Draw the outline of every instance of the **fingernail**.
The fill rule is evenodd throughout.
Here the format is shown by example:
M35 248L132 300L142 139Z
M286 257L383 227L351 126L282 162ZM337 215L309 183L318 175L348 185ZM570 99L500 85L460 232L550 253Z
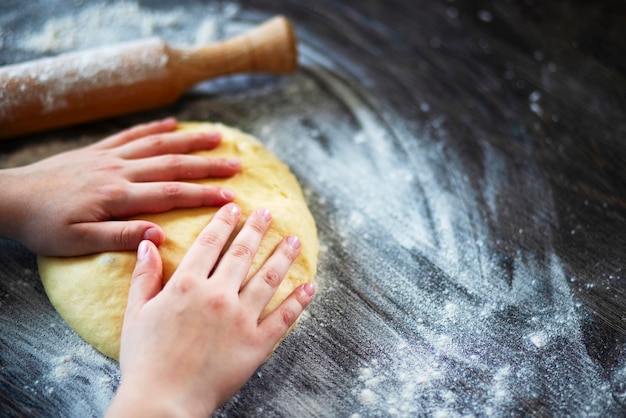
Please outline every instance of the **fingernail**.
M210 140L217 140L221 139L221 135L217 132L206 132L205 135L206 138Z
M291 235L287 237L286 240L294 249L299 249L301 245L300 240L295 236Z
M232 201L235 197L235 192L229 189L221 189L220 193L223 198L227 200Z
M239 159L233 158L227 158L225 162L229 167L236 168L240 167L241 164Z
M303 285L303 289L306 294L310 297L314 295L315 291L315 286L311 283L307 283Z
M157 228L153 227L149 227L144 233L142 239L151 241L157 245L160 243L161 235L161 231Z
M271 220L271 215L269 210L265 208L259 208L255 210L255 212L262 220L266 222L270 222Z
M138 250L137 255L139 260L140 260L144 259L147 255L149 250L149 248L147 240L142 240L144 241L141 241L138 247Z
M239 206L233 203L229 203L227 206L227 208L231 213L235 215L239 215L240 214L240 210Z
M164 119L163 118L161 122L165 124L177 123L176 118L172 117L168 117Z

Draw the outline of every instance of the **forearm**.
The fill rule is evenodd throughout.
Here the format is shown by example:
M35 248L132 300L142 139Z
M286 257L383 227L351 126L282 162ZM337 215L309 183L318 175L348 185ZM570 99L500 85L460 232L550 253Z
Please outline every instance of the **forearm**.
M0 191L2 197L0 200L0 238L19 240L20 230L23 224L24 215L27 209L27 202L24 201L24 185L22 184L23 176L19 176L19 169L4 169L0 170Z

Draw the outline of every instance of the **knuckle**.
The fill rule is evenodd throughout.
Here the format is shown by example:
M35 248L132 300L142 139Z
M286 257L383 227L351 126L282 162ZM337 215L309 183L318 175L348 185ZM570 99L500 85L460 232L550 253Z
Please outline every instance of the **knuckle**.
M266 268L262 273L262 277L266 284L268 284L271 288L275 288L281 283L282 279L282 277L275 269L271 268Z
M132 247L134 234L133 233L133 229L127 222L119 231L114 237L115 243L118 248L128 248Z
M298 315L294 312L286 308L282 309L281 308L280 315L283 324L288 327L292 325L296 320Z
M171 154L164 157L166 166L175 169L181 169L183 166L183 160L181 155L175 154Z
M187 274L184 274L180 276L173 282L174 288L179 294L183 295L191 292L191 290L195 281L195 277Z
M251 248L244 244L238 243L234 243L231 247L230 251L232 255L233 256L237 258L244 259L251 259L253 255L253 252Z
M231 299L227 293L221 292L212 292L206 300L206 302L208 309L215 312L219 312L223 313L227 312L230 308L231 303Z
M117 183L113 183L102 186L98 189L98 194L102 196L105 201L115 201L113 202L124 201L128 199L129 193L128 189L122 184Z
M180 184L174 183L168 183L163 186L163 190L162 191L164 196L171 200L174 200L181 196L182 192L182 188Z
M248 313L248 312L242 310L238 310L235 314L233 320L237 328L242 329L246 326L246 324L250 323L251 317Z
M204 234L199 235L198 240L200 244L201 245L205 247L212 248L221 247L221 240L219 236L213 233L204 233Z
M264 225L260 222L259 221L249 222L248 226L251 230L252 229L255 233L263 235L265 231L265 229Z
M99 171L107 173L113 173L121 171L123 169L123 165L121 161L110 161L108 162L99 164L96 168L96 171Z
M145 138L144 139L149 147L159 148L163 146L165 141L161 135L153 135Z

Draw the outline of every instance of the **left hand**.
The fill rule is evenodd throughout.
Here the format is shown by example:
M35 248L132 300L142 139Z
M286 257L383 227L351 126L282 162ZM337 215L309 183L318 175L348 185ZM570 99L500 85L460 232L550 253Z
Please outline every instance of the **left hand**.
M164 240L164 233L158 225L142 220L120 220L142 213L164 212L177 207L220 206L234 200L234 192L220 188L183 182L178 180L231 176L241 170L241 161L185 155L193 151L213 149L221 142L220 134L207 132L174 132L178 123L172 118L131 128L86 147L59 154L27 166L0 171L0 187L3 195L0 204L0 236L16 240L38 254L61 256L79 255L112 250L135 250L144 238L159 246Z

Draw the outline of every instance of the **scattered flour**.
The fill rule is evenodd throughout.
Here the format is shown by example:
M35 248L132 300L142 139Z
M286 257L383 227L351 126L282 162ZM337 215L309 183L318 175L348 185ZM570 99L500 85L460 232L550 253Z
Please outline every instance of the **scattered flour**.
M485 145L483 165L491 167L479 180L483 196L476 196L454 150L450 150L406 128L407 121L397 119L366 92L356 90L346 79L352 74L363 72L311 43L304 36L301 46L304 71L281 83L258 86L242 93L234 80L205 87L229 91L214 107L210 99L189 105L177 117L184 119L224 119L261 136L268 146L292 166L318 216L325 216L325 239L322 245L317 307L334 315L326 321L308 311L305 318L312 328L321 327L343 336L345 324L365 334L359 319L340 313L345 304L346 288L358 293L361 302L372 308L372 315L394 314L398 328L379 330L373 339L358 341L372 346L370 358L365 356L352 368L333 369L329 372L353 374L352 386L345 390L352 398L351 409L338 411L334 405L317 405L329 414L357 417L382 416L500 416L509 414L542 391L565 405L583 407L592 401L562 386L571 382L599 403L607 400L601 372L588 356L581 333L579 312L558 257L548 249L547 260L538 261L520 253L503 263L503 255L493 246L485 219L499 214L502 186L535 189L506 176L505 161L497 151ZM74 17L52 19L41 31L23 39L23 47L44 52L57 52L124 40L137 34L143 36L180 31L173 38L201 44L225 31L213 15L197 20L186 30L180 28L192 19L194 13L175 8L166 13L147 11L134 2L120 2L111 7L89 6ZM118 377L107 362L75 345L67 352L56 351L44 375L47 380L43 390L54 393L80 380L83 362L107 370L88 377L102 395L77 391L105 405ZM543 354L554 344L580 361L572 371L559 366L559 359ZM445 117L435 114L427 103L418 106L432 117L429 129L445 138ZM81 20L102 29L103 39L80 38ZM318 363L305 372L310 380L323 379L326 363ZM542 214L554 213L550 199L537 199ZM478 16L484 23L493 21L492 13L482 9ZM521 239L533 235L532 228L519 227ZM351 260L335 259L335 251L345 251ZM294 403L278 394L272 402ZM538 104L541 95L530 95L529 104ZM222 15L236 13L236 8L223 7ZM106 30L111 21L115 21L116 30Z
M546 333L542 331L529 335L529 339L537 348L541 348L545 347L548 342L548 337Z
M89 48L104 42L121 42L129 35L119 28L127 28L141 37L151 36L158 27L170 26L180 19L181 10L166 14L156 13L141 13L139 5L133 2L121 2L112 7L104 4L97 4L91 5L74 15L46 21L41 31L30 35L22 40L21 44L23 48L45 53L57 52Z
M529 106L531 110L532 111L539 116L543 116L543 110L539 103L541 96L540 92L536 91L533 91L529 96Z
M484 22L491 22L493 19L493 15L490 11L482 9L478 11L478 15L477 13L479 19Z
M239 12L239 4L227 1L203 5L176 6L159 10L142 7L138 1L124 0L116 2L91 2L78 10L65 16L51 17L41 26L34 27L16 40L17 47L46 55L79 50L157 36L161 37L169 43L193 45L202 45L214 42L228 32L222 27ZM0 48L4 39L4 33L0 27Z

